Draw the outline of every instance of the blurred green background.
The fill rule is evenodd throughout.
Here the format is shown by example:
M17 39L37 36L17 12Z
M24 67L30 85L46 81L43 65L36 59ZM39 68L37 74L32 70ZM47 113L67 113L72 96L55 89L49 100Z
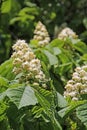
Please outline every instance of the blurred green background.
M33 32L38 21L40 21L44 24L46 25L48 31L51 38L51 40L57 37L58 34L61 29L67 26L74 30L79 36L79 38L83 40L85 42L87 42L87 0L45 0L1 0L0 3L0 63L1 63L7 59L8 59L12 52L11 47L17 39L25 39L29 44L30 38L31 40L33 36Z

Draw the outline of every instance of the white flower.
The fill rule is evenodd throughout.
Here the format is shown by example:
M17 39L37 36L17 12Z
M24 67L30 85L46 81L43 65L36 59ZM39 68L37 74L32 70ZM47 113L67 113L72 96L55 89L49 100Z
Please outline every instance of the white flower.
M74 72L73 75L73 77L77 76L78 78L79 74L76 72Z
M39 68L41 68L40 60L38 59L34 59L30 61L30 65L32 69L35 68L41 69Z
M78 67L76 68L74 73L73 74L72 79L68 81L66 87L65 85L65 89L66 89L64 93L64 97L68 97L68 96L72 98L72 100L79 100L81 95L82 94L86 94L87 92L87 71L86 70L87 66L81 66L83 67Z
M85 70L81 70L79 73L80 77L82 77L86 75L86 71Z
M76 91L71 91L73 92L69 92L68 95L72 97L73 97L77 96L78 92Z
M34 32L35 35L34 35L33 39L38 41L40 47L41 46L42 47L46 45L50 42L50 38L46 28L43 24L39 21Z
M81 67L76 67L75 71L79 73L81 71Z
M40 85L36 82L34 82L33 84L34 86L38 86Z
M75 32L71 29L67 27L63 29L58 36L59 39L65 40L67 37L72 38L77 38L78 37Z
M81 80L82 79L78 76L76 76L72 77L73 80L77 82L80 82Z
M83 84L79 82L78 84L78 82L74 84L75 89L80 90L80 89L82 85Z
M79 93L83 94L87 94L87 88L86 88L80 91L82 92Z
M68 83L65 87L67 89L74 87L73 86L73 85Z
M28 70L29 70L30 66L30 65L28 61L27 61L23 63L22 64L23 69Z
M23 61L19 58L15 58L14 62L13 60L13 65L17 65L16 64L20 65L22 62Z
M82 77L82 81L83 83L87 83L87 76L83 76L85 77Z
M33 52L27 51L23 56L23 60L26 61L30 61L35 58L35 56Z
M12 56L13 62L13 67L14 65L13 72L16 74L21 74L19 73L23 74L19 77L19 81L24 82L22 81L30 82L34 82L34 80L38 82L43 81L44 83L45 79L45 76L41 69L41 65L40 60L35 58L35 56L33 52L29 47L27 43L26 44L24 40L18 40L14 46L13 44L13 48L15 52L14 51Z
M16 44L14 44L12 48L13 48L14 51L17 51L28 48L28 44L25 43L25 40L17 40Z
M21 68L14 67L12 72L15 74L17 74L21 73L22 69L21 71Z
M74 101L78 101L78 98L77 97L73 97L72 100Z
M69 84L74 84L74 81L72 80L70 80L66 83Z

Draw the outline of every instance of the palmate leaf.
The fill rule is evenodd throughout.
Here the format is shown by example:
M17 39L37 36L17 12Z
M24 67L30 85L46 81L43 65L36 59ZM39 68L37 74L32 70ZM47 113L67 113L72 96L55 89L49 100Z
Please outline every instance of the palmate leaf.
M19 109L23 107L31 105L36 105L34 104L38 103L37 99L34 93L34 90L29 86L21 85L23 86L17 87L19 88L14 88L8 89L6 93L7 97L9 97L9 98L18 108Z
M53 47L54 56L55 55L59 55L61 52L61 50L57 47Z
M59 116L62 118L66 117L70 114L79 106L85 103L85 101L73 101L69 104L70 105L66 107L58 112Z
M9 81L5 78L1 76L0 77L0 101L2 101L6 95L5 89L6 90L9 86Z
M5 102L4 101L0 101L0 122L6 118L5 115L6 117L5 112L7 108L7 106Z
M67 106L68 104L64 97L59 93L57 91L57 95L58 107L63 108Z
M71 39L71 41L73 44L72 43L73 48L76 48L74 49L81 53L83 54L87 53L87 45L83 42L78 39Z
M48 116L51 121L52 125L54 129L55 130L62 130L62 128L60 124L56 118L55 115L55 109L53 112L52 106L50 105L52 105L41 93L41 92L36 91L36 93L35 93L38 100L38 101L44 110L44 113L45 111L46 115L48 115Z
M34 113L34 118L42 118L47 124L49 121L49 120L48 116L44 113L44 109L40 106L34 106L32 110L33 115Z
M12 73L13 68L12 59L10 59L6 61L0 65L0 74L3 78L4 77L9 80L13 80L15 76L13 72Z
M5 86L7 86L9 82L7 79L1 76L0 77L0 87Z
M1 76L0 77L0 93L1 93L7 89L9 85L9 81L5 78Z
M56 56L51 53L47 50L43 50L43 52L46 56L47 57L50 64L51 65L53 65L58 64L58 60Z
M6 91L2 93L0 93L0 101L2 101L6 96Z
M12 0L6 0L2 3L1 10L2 13L7 13L11 10L12 4Z
M38 9L34 7L26 7L21 10L20 11L18 15L22 16L23 15L28 14L26 13L30 14L34 15L32 14L37 15L38 15Z
M80 106L76 109L76 114L77 116L86 127L87 127L87 101L86 103Z
M63 47L64 43L64 41L59 39L54 39L50 44L51 47L59 47L59 48Z

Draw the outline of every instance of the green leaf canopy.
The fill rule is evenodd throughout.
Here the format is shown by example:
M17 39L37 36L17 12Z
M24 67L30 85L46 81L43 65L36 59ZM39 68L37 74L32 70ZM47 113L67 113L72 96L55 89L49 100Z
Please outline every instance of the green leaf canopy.
M29 86L23 86L16 88L8 89L7 94L7 95L14 104L16 104L16 105L18 108L19 109L23 107L31 105L36 105L34 104L38 103L37 99L34 93L34 90Z

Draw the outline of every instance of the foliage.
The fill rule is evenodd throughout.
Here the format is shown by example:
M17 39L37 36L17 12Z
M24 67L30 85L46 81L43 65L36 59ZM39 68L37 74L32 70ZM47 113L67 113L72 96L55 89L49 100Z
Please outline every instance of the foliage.
M63 96L64 90L64 86L68 80L71 76L75 67L78 66L82 65L87 63L87 59L83 57L85 57L87 52L87 48L86 44L79 39L73 39L67 38L65 41L57 39L51 41L51 43L41 48L38 47L38 43L34 40L30 41L30 45L36 55L36 57L40 59L42 67L42 69L45 75L50 79L47 84L48 88L47 89L43 88L42 88L40 84L34 84L24 81L26 82L19 83L19 77L21 76L16 76L12 71L14 67L13 66L13 59L11 58L3 63L0 67L0 100L2 109L0 111L1 115L0 116L1 129L12 130L10 129L17 130L22 130L20 129L26 130L32 129L40 130L38 129L44 130L48 128L54 130L62 130L64 129L69 130L76 129L80 130L83 128L86 130L86 110L84 112L85 107L86 109L86 96L82 95L82 101L71 101L71 99L66 100ZM75 114L75 118L71 117ZM4 127L4 123L5 121L6 125ZM67 124L67 122L68 121L71 123ZM32 123L34 124L32 127ZM65 121L65 126L64 124Z
M46 2L37 0L14 0L2 0L0 3L0 19L1 17L0 24L0 49L1 47L0 56L0 63L8 59L11 54L11 47L15 40L19 38L25 39L29 41L33 36L33 32L37 22L40 21L42 21L47 27L47 28L52 40L55 36L56 38L58 34L62 28L68 25L70 27L76 32L80 35L81 39L82 39L85 41L87 41L86 35L87 37L87 30L86 32L87 26L87 21L86 14L87 4L86 0L78 0L80 1L72 0L69 1L65 0L60 1L54 0L55 1L49 0L51 1L47 0Z
M78 117L86 127L87 129L87 118L86 113L87 103L86 103L82 105L77 108L77 115Z
M62 1L55 1L57 0L51 1L47 0L46 2L37 0L18 0L20 1L14 0L3 0L0 4L0 18L1 16L0 25L1 25L0 32L0 49L1 47L0 56L0 63L4 61L0 66L0 130L49 130L47 129L54 130L78 130L87 129L87 92L81 96L80 100L74 102L70 97L64 98L64 92L67 81L71 79L73 73L75 68L79 66L87 65L87 46L85 42L87 39L86 37L87 33L86 28L87 30L87 19L85 15L86 13L86 0L81 0L77 1L73 0L69 1L64 0ZM32 39L34 33L34 29L38 21L42 21L46 26L48 30L44 31L49 37L48 32L49 32L51 38L51 42L47 41L48 42L41 47L38 40ZM67 37L64 39L58 39L58 34L61 30L63 28L67 25L72 28L79 34L80 38ZM15 48L14 57L10 56L12 52L11 47L15 41L20 38L25 39L29 42L29 46L23 40L19 40L19 44L21 41L21 45L17 51ZM30 65L30 57L23 59L25 55L27 49L29 55L31 51L31 61L34 61L30 68L26 66L27 65ZM40 80L41 76L37 81L34 76L38 76L37 75L36 71L38 67L38 74L43 74L44 80ZM15 66L19 70L21 66L21 72L15 73L14 68ZM23 41L26 46L24 53L22 53L24 47L22 45ZM33 79L30 74L28 79L26 78L29 73L33 73ZM39 66L33 63L37 61L39 62ZM22 62L17 65L17 59ZM25 64L25 68L22 68L23 63L29 63ZM20 50L23 55L19 55ZM15 58L15 53L19 54ZM41 24L45 29L45 25ZM87 85L87 77L85 81ZM38 34L38 28L37 30L37 36ZM46 35L43 37L46 38ZM14 59L16 62L15 64Z
M64 41L57 39L54 40L49 44L42 48L36 47L36 43L34 47L35 40L34 42L33 40L30 44L31 47L34 48L35 48L34 51L36 55L40 60L46 64L46 70L49 70L50 75L53 80L55 88L56 88L56 90L62 94L64 90L63 89L63 88L67 81L68 80L70 79L74 69L77 66L81 66L79 65L86 64L87 62L87 58L83 59L84 56L86 56L87 50L87 45L86 47L85 43L78 39L74 40L76 39L68 39L68 38ZM43 64L42 65L43 67Z

